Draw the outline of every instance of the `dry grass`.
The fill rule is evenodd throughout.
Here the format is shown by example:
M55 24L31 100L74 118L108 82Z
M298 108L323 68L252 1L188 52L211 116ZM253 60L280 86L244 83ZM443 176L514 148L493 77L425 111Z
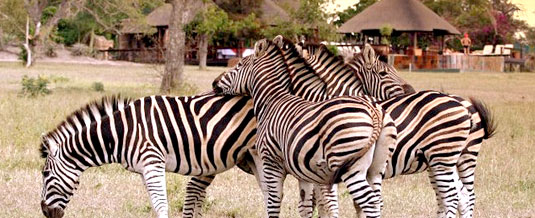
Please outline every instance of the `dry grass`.
M69 113L89 101L107 94L119 93L134 97L157 93L159 83L158 70L149 66L107 66L48 64L41 64L27 70L14 63L0 63L0 152L0 210L3 217L38 217L41 185L40 169L43 163L38 154L39 134L51 129ZM477 198L476 217L535 217L535 172L533 168L535 152L535 74L521 74L466 73L458 74L436 73L401 73L403 77L420 89L441 90L466 97L474 96L483 100L490 105L499 125L498 135L484 143L478 163L476 186ZM82 176L80 187L66 210L67 217L142 217L153 216L148 197L139 175L126 171L115 165L91 169ZM262 197L254 178L235 168L218 176L209 190L205 211L206 217L258 217L263 215ZM433 217L436 209L434 196L426 174L398 177L385 182L385 204L384 217ZM23 75L34 76L39 74L58 80L51 85L53 93L45 97L27 98L19 96L20 80ZM184 189L187 178L179 175L168 174L168 186L172 217L179 217ZM222 72L225 68L211 68L207 71L199 71L194 67L186 67L188 82L196 85L199 91L209 89L212 79ZM295 179L287 177L282 217L297 217L297 196ZM348 193L341 189L340 193L342 217L353 217L354 212ZM92 82L103 82L105 93L92 91L91 86Z

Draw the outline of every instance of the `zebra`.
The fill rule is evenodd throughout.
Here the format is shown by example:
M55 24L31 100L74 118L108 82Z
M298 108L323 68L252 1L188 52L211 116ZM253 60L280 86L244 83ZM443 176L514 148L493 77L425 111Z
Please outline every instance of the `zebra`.
M318 78L315 72L301 56L290 40L278 35L272 40L281 50L290 73L290 78L292 86L292 94L299 96L306 96L313 101L322 101L333 97L327 88L325 82ZM383 166L370 167L367 177L372 185L373 190L379 193L381 192L381 181L386 166L386 162L390 157L395 148L395 139L388 139L392 142L390 147L385 146L380 148L376 147L372 165L379 164ZM318 197L318 199L328 199L337 197L337 191L335 187L329 186L315 186L319 189L314 193L309 190L304 190L307 194L320 194L324 197ZM408 91L404 89L405 83L403 80L389 82L388 88L376 89L384 92L387 90L392 93L400 92L398 90ZM329 208L328 212L330 217L338 217L338 205L336 200L328 200L326 205L320 203L319 205ZM361 96L370 101L376 101L375 96L382 97L381 93L367 93ZM393 122L385 123L385 128L396 128ZM319 208L320 215L327 215L327 210L323 208ZM314 198L309 195L307 200L311 200ZM390 115L386 114L387 119L391 120ZM354 93L365 91L360 89ZM389 130L391 133L396 131ZM395 137L394 134L389 137ZM382 197L380 200L382 206ZM311 207L310 211L314 210Z
M251 148L256 140L256 123L251 98L247 97L217 96L213 94L205 94L196 96L181 97L155 96L144 97L133 101L116 97L105 97L101 100L90 103L70 115L53 130L42 136L40 150L42 158L46 158L42 172L43 180L43 187L41 195L41 210L46 217L62 217L68 202L79 184L79 177L87 168L110 163L119 163L127 170L141 174L151 200L152 206L158 217L168 217L168 209L165 179L165 170L185 175L197 176L201 180L207 177L213 179L214 175L229 169L244 158L247 150ZM184 217L191 216L185 213Z
M243 58L237 65L214 80L213 86L216 93L231 95L250 95L253 99L253 105L258 124L258 133L255 148L262 164L262 172L258 172L268 189L264 196L268 217L279 217L282 194L282 186L285 176L289 173L299 179L300 183L331 184L342 180L347 185L355 204L360 206L368 217L380 217L377 194L372 190L366 178L366 173L372 162L374 146L389 146L380 144L374 145L381 134L385 113L373 103L359 97L339 97L316 103L305 100L290 93L290 80L281 51L271 42L264 39L256 42L254 55Z
M472 217L475 203L474 182L474 174L477 156L483 140L492 137L496 128L489 110L481 101L470 97L468 101L458 96L444 94L432 91L421 91L417 93L391 98L378 102L392 117L396 123L398 134L398 145L389 163L385 178L389 178L403 174L411 174L428 170L431 183L435 191L439 208L437 212L439 217L455 217L458 209L462 217ZM307 61L323 81L327 84L332 95L356 95L372 91L378 87L388 87L385 82L402 80L396 73L394 68L380 61L370 46L366 45L363 52L354 56L353 60L345 65L341 58L333 55L325 46L308 45L304 46L308 53ZM433 119L442 124L438 125L432 123ZM404 89L410 90L411 86L407 84ZM444 141L455 142L455 146ZM441 133L432 135L432 131Z
M299 96L310 101L321 101L332 97L328 93L323 81L311 79L311 77L318 77L312 73L313 69L304 69L308 66L297 58L295 61L285 61L290 69L290 75L292 82L291 88L292 94ZM196 211L200 210L200 207L205 196L207 187L211 184L213 177L208 177L204 178L192 178L187 188L183 214L192 214ZM308 194L312 190L303 190L306 194L307 198L300 200L299 211L302 217L308 217L313 210L314 204L313 202L308 202L313 198ZM400 80L401 81L393 81L390 83L383 83L393 90L388 92L400 94L398 90L402 89L406 92L410 92L414 89L406 89L406 85L404 81ZM326 204L328 203L329 213L329 217L337 217L338 209L337 200L329 200ZM329 199L337 197L336 190L337 189L329 190L324 187L323 186L321 191L317 191L316 194L322 192L324 197ZM380 192L380 183L373 183L373 189ZM369 95L381 97L380 93L370 93ZM391 123L387 123L384 128L390 127ZM375 100L373 97L365 96L371 100ZM248 162L254 162L249 157ZM388 152L380 152L380 154L385 154ZM387 89L377 89L379 90L383 90L383 92ZM277 37L272 41L276 42ZM324 210L319 210L319 212L324 212ZM378 159L380 158L374 158L374 161ZM379 172L373 172L372 175ZM315 197L319 199L325 199L323 198ZM197 207L193 208L194 204Z

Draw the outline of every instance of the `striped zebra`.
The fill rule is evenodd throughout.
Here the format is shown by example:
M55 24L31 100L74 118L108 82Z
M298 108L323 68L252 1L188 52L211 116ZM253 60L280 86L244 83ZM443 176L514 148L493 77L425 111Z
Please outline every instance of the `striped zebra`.
M209 178L232 167L243 158L246 151L253 146L256 139L256 122L251 99L246 97L218 96L211 94L189 97L150 96L133 101L112 97L105 97L99 102L90 103L69 116L54 130L42 136L41 154L46 160L42 171L43 181L41 208L45 217L62 217L66 206L78 185L81 174L88 168L109 163L118 163L128 170L141 174L151 200L152 206L159 217L167 217L168 209L165 179L165 171L194 176L207 176L199 179Z
M458 210L462 217L473 217L473 209L475 204L474 177L477 156L483 140L491 137L495 131L495 125L489 111L483 103L473 98L466 100L460 97L431 91L423 91L413 94L392 98L378 103L389 113L396 123L398 134L398 144L384 178L390 178L397 175L418 173L427 170L436 195L439 208L437 212L439 217L455 217ZM326 47L321 46L304 46L308 53L307 61L319 76L329 87L330 93L334 95L352 95L356 93L364 93L372 91L378 87L388 87L381 83L401 80L393 67L379 61L372 48L368 45L361 54L357 54L346 66L342 59L330 53ZM356 83L354 78L359 78Z
M320 101L335 97L329 91L326 84L316 75L314 69L310 67L308 63L301 57L298 51L290 40L286 39L279 35L273 39L273 43L277 45L281 50L284 56L286 64L289 70L292 87L292 94L299 96L307 96L314 101ZM367 176L368 180L372 185L373 190L380 194L381 190L381 181L384 174L387 159L390 159L392 153L395 148L395 143L390 143L391 147L382 147L374 151L374 156L372 165L380 164L369 169ZM333 199L326 202L321 202L319 205L330 209L320 208L319 215L333 217L338 217L337 191L335 186L325 186L323 187L317 186L316 194L321 194L323 197L315 197L322 200L329 199ZM408 90L405 89L405 82L401 80L397 81L392 81L388 83L381 84L389 88L375 89L377 91L401 94L399 91L407 92L412 92L412 89ZM366 93L363 97L370 101L377 101L373 96L381 97L382 93ZM389 122L385 124L385 128L395 128L394 122ZM315 194L309 190L305 190L305 193ZM359 89L355 94L359 92L363 92L363 89ZM310 195L307 200L314 199ZM389 115L384 116L391 120ZM395 142L395 139L389 139L393 142ZM382 207L382 197L380 203ZM391 133L396 131L389 130ZM310 211L314 211L312 207Z
M258 172L266 185L268 193L264 195L268 217L278 217L282 198L282 185L287 174L292 174L302 183L329 184L342 181L347 185L355 204L360 206L368 217L380 217L380 211L377 194L371 188L366 178L366 174L372 162L374 146L389 146L375 143L381 134L385 114L371 102L359 97L339 97L317 103L311 102L291 94L290 79L282 54L278 47L269 41L260 39L255 45L255 54L244 58L236 66L220 76L214 82L214 92L229 95L250 95L253 99L253 104L258 123L258 134L256 148L262 164L262 172Z

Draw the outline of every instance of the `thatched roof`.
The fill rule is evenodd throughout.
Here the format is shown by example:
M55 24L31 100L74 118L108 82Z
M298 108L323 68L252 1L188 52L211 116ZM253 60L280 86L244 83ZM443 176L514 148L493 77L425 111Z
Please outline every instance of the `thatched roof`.
M342 33L359 32L373 32L377 33L380 29L386 25L392 26L394 31L401 32L434 32L439 35L456 34L461 34L457 29L418 0L382 0L372 5L343 24L337 31Z

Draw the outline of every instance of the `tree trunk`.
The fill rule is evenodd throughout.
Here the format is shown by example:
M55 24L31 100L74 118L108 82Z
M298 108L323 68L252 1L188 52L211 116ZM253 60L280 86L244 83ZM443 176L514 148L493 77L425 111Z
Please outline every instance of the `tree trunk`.
M184 77L183 73L185 40L185 33L183 30L183 14L188 12L184 11L186 0L171 0L172 8L168 32L169 34L169 39L166 50L166 58L165 71L162 80L160 91L165 94L169 94L172 90L182 86Z
M24 48L26 51L27 56L26 57L26 65L25 65L27 68L31 66L32 64L32 51L29 39L29 24L30 20L28 16L27 19L26 26L25 39L25 43L23 44Z
M204 70L206 69L207 63L208 44L208 38L209 38L207 34L202 34L200 35L199 46L199 69Z
M26 43L24 46L27 47L28 56L31 56L31 49L36 53L33 54L34 58L42 51L43 45L56 25L57 25L60 19L65 18L71 15L71 10L74 3L70 0L62 0L53 16L42 26L41 19L43 14L43 10L48 6L50 0L25 0L25 6L28 13L35 26L33 35L26 36L32 41ZM78 4L83 4L85 1L79 1Z
M202 3L202 1L194 0L166 0L167 3L171 3L172 9L169 25L168 34L168 41L166 44L166 61L165 68L160 89L161 93L168 94L174 89L181 87L184 81L183 68L184 64L185 42L185 33L182 26L191 20Z

